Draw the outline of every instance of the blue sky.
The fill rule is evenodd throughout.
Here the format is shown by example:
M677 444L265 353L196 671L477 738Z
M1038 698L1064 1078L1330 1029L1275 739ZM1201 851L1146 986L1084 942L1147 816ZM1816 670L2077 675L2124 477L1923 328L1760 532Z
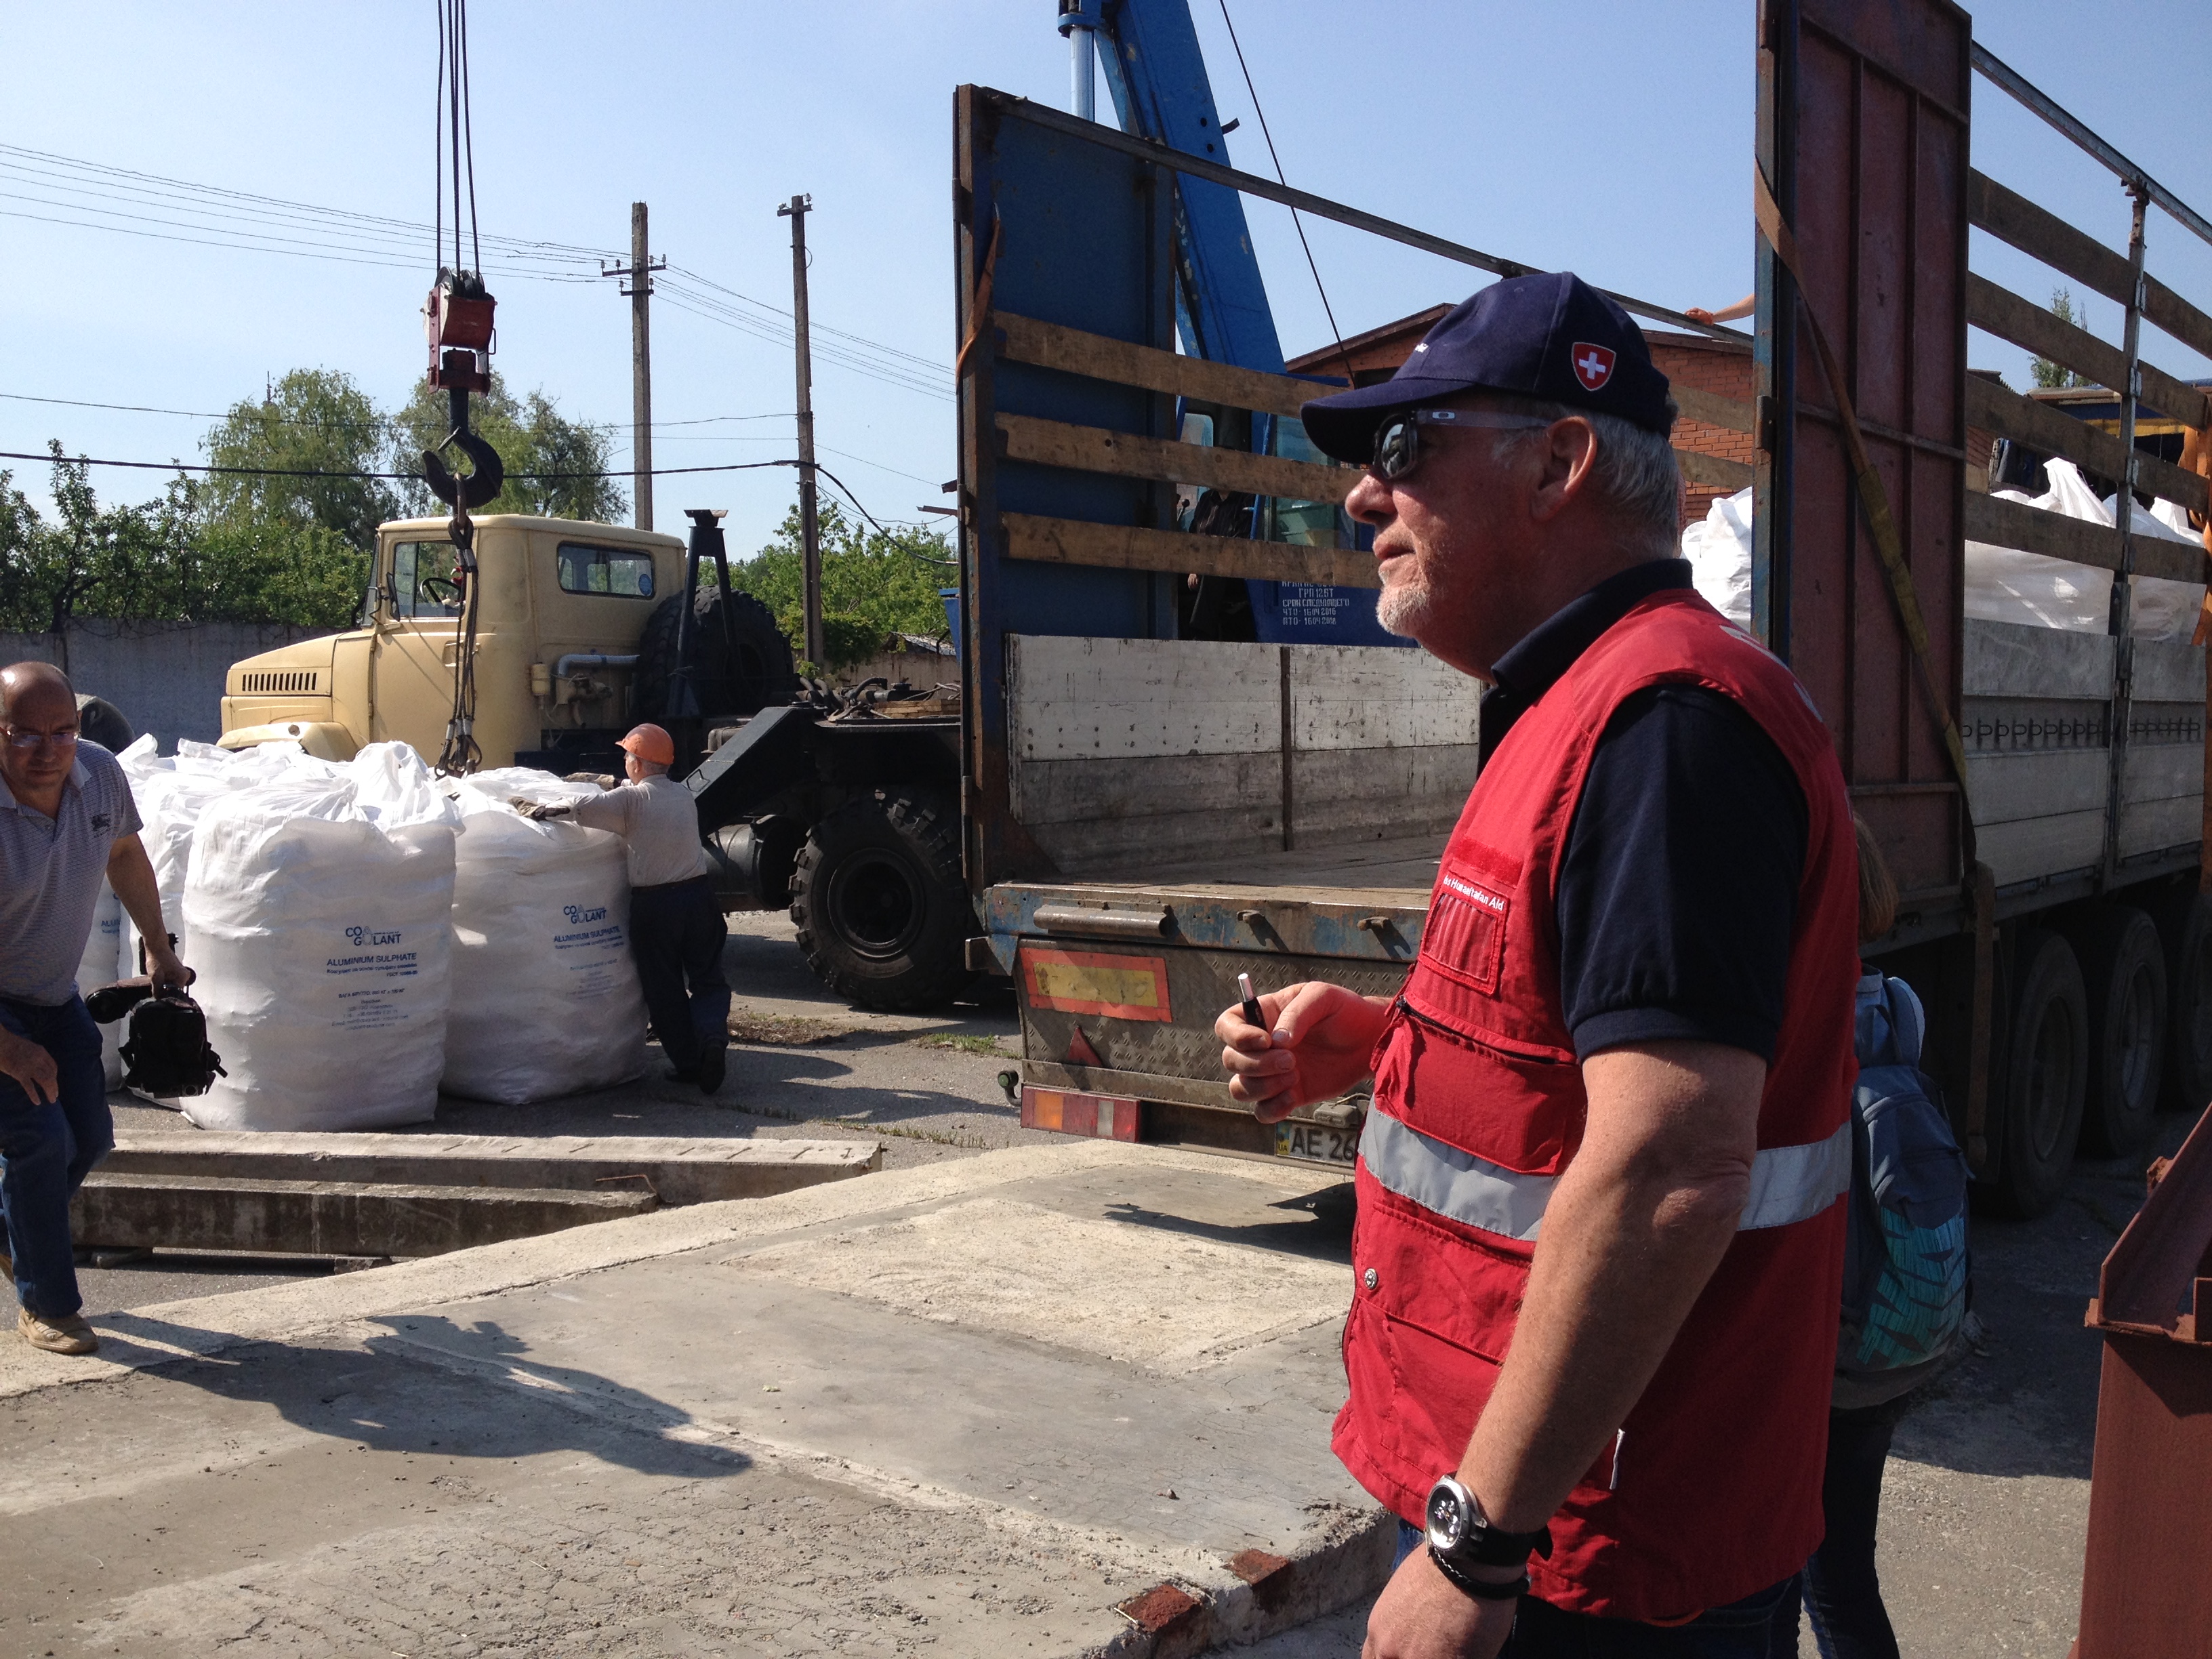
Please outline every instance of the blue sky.
M856 0L784 5L476 0L471 9L477 193L485 231L619 252L633 198L652 204L653 250L689 271L688 295L745 309L705 283L775 307L789 306L788 225L774 209L796 191L811 193L814 320L933 365L863 352L890 380L819 360L816 394L822 457L880 518L911 520L951 471L951 94L969 80L1065 106L1068 69L1050 0ZM1753 9L1747 0L1495 3L1491 0L1230 0L1247 58L1291 182L1487 250L1671 305L1723 305L1748 289L1753 234L1746 185L1753 131ZM9 97L0 107L0 145L413 223L430 216L433 4L131 3L8 7ZM49 435L94 457L196 460L205 419L22 402L26 396L216 412L294 366L343 369L386 406L404 398L422 365L417 311L430 266L426 237L371 265L131 235L6 214L85 219L83 185L38 184L21 156L1 156L0 241L10 276L0 301L1 450L40 451ZM1976 10L1978 36L2202 210L2212 215L2212 9L2198 0L1994 0ZM789 455L792 376L788 347L678 308L672 295L653 319L657 464L672 467ZM501 368L517 391L542 386L572 416L622 424L618 462L628 463L629 309L607 281L500 280ZM1976 165L2114 243L2125 240L2126 203L2102 170L1985 84L1977 82ZM1463 295L1486 277L1326 223L1309 228L1340 324L1349 332ZM757 547L792 499L788 472L661 480L655 498L664 527L687 505L729 507L732 549ZM1284 210L1251 204L1252 229L1288 349L1325 343L1328 325ZM1194 3L1236 165L1266 171L1266 153L1214 0ZM2212 309L2212 251L2154 215L2151 268ZM1977 235L1974 267L2040 301L2051 276ZM2023 354L1977 336L1971 358L2024 384ZM2150 332L2148 355L2178 373L2212 374L2209 365ZM104 497L153 495L155 476L96 473ZM2092 300L2090 326L2117 339L2118 307ZM2 461L41 501L45 468Z

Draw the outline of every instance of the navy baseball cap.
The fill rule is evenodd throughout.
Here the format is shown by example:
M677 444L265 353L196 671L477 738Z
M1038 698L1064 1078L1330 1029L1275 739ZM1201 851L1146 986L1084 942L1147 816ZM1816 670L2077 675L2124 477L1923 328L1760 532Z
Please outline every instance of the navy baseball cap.
M1301 410L1305 430L1320 449L1340 460L1364 465L1371 459L1376 430L1385 414L1480 390L1516 395L1618 416L1664 435L1671 430L1668 378L1655 367L1641 332L1621 307L1568 272L1534 274L1498 281L1457 306L1438 321L1389 380L1307 402Z

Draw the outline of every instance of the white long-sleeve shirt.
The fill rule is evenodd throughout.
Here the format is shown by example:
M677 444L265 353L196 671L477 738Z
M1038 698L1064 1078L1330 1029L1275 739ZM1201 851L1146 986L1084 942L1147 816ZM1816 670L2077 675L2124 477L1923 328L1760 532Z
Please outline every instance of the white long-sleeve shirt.
M702 843L696 800L687 787L662 775L629 783L574 804L574 817L586 827L611 831L623 836L627 845L630 879L633 888L659 886L688 880L710 872L712 863Z

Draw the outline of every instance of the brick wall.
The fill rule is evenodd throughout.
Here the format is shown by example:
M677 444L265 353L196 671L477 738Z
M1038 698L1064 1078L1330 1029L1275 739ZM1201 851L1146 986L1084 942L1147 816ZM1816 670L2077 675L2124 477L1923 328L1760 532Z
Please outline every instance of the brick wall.
M1747 403L1753 398L1753 361L1750 346L1697 336L1645 330L1655 364L1671 383ZM1750 465L1755 457L1753 435L1683 417L1673 432L1675 447ZM1705 519L1713 501L1732 492L1692 483L1686 491L1683 526Z

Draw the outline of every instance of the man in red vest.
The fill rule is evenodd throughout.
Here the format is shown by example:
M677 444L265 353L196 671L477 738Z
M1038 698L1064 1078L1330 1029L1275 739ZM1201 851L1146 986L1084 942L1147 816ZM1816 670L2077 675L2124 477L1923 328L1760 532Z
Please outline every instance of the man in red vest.
M1348 1470L1406 1522L1401 1563L1370 1618L1370 1659L1470 1656L1764 1656L1770 1619L1821 1536L1820 1488L1844 1234L1857 909L1854 836L1830 734L1789 669L1698 597L1675 548L1680 498L1668 385L1625 313L1570 274L1501 281L1447 314L1391 381L1307 404L1306 430L1330 454L1368 466L1346 507L1374 529L1383 625L1491 686L1480 707L1482 771L1443 856L1417 961L1399 998L1373 1000L1319 981L1262 997L1263 1030L1231 1008L1218 1023L1234 1091L1266 1121L1375 1079L1360 1149L1346 1403L1334 1442Z

